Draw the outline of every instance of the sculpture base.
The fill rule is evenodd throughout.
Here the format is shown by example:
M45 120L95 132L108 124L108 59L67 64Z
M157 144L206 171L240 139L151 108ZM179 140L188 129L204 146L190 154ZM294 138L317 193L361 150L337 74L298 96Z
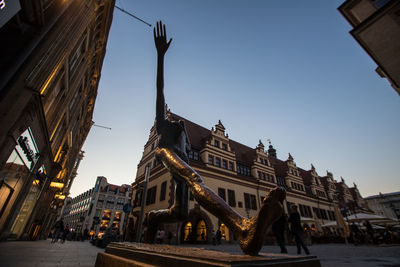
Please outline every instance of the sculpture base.
M221 266L271 266L278 267L288 266L292 267L296 266L309 267L321 267L320 262L316 256L300 256L264 253L260 253L260 255L255 256L232 254L199 248L180 247L174 246L151 244L127 243L111 243L106 248L105 253L98 253L96 261L95 267L111 267L122 266L127 267L133 266L171 266L175 267L184 266L196 267Z

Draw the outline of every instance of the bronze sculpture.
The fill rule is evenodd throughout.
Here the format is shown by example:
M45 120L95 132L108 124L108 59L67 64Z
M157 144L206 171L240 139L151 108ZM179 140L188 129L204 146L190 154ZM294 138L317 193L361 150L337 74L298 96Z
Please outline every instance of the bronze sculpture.
M223 222L236 236L243 252L250 255L257 255L263 244L264 235L274 222L281 216L283 209L282 203L285 196L285 190L278 188L271 190L264 199L259 211L257 215L249 219L243 217L236 212L222 199L212 190L204 184L199 174L189 166L187 153L190 151L190 145L185 126L184 121L172 121L167 118L165 113L164 84L164 56L171 43L172 39L167 42L165 25L160 21L154 29L154 38L158 56L157 75L156 125L157 132L160 136L158 147L156 151L156 156L170 172L176 184L175 191L176 196L175 201L170 209L153 211L148 212L146 219L149 233L154 232L159 222L168 222L187 219L189 212L189 188L193 196L200 205Z

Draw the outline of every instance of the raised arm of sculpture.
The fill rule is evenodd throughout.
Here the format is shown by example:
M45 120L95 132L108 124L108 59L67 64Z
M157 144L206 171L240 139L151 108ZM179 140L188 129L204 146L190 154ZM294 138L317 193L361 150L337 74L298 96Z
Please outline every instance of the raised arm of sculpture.
M154 29L154 38L155 44L157 51L157 59L158 57L157 64L157 89L156 112L156 126L157 132L161 133L160 132L165 122L165 109L164 86L164 57L170 45L172 38L167 42L166 31L165 24L164 26L160 20Z

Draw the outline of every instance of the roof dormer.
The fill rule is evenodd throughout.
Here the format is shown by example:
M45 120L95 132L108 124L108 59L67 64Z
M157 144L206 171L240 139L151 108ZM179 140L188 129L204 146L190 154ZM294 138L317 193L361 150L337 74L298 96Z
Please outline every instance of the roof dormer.
M259 142L259 143L256 148L256 151L259 152L265 153L264 148L265 150L265 147L261 141L260 139Z
M219 120L217 125L215 125L215 131L213 126L212 131L212 132L217 135L225 138L229 138L228 137L227 133L225 136L225 128L222 123L221 120Z

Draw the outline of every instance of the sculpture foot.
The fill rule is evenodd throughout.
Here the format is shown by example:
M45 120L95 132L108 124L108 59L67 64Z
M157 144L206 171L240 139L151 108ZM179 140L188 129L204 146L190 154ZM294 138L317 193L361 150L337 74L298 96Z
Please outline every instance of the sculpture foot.
M239 243L242 250L245 254L252 255L258 255L258 253L261 249L263 245L264 239L265 234L275 221L281 216L283 209L282 203L285 197L285 190L277 187L271 190L264 199L261 205L259 213L255 216L250 219L244 219L242 226L242 230L238 237Z

